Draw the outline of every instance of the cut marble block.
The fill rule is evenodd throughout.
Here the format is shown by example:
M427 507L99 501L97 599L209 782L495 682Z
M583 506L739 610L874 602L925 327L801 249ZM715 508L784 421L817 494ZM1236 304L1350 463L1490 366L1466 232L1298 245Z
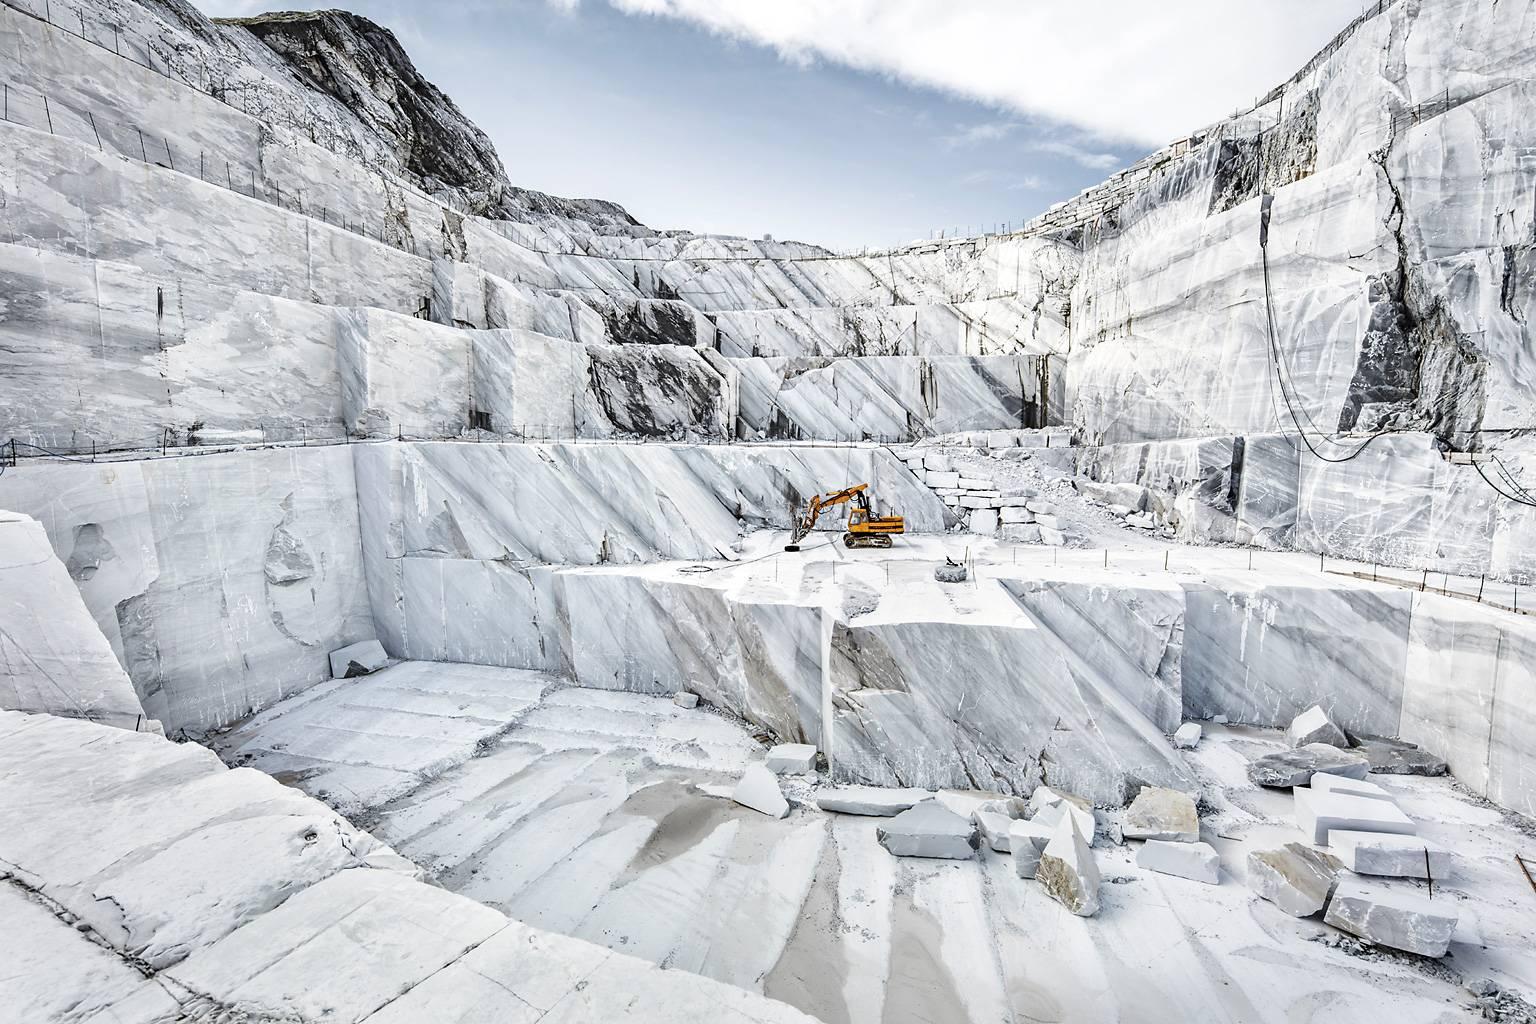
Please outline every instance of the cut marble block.
M1054 828L1064 819L1072 820L1079 833L1091 844L1095 833L1096 820L1092 811L1084 809L1070 802L1064 800L1047 805L1034 814L1029 820L1039 823L1047 827Z
M1057 529L1052 528L1040 523L1037 527L1039 534L1039 540L1043 545L1055 547L1064 547L1067 543L1066 534Z
M388 657L378 640L366 640L332 651L329 656L332 678L350 678L371 673L387 665Z
M1054 514L1042 513L1036 513L1035 517L1035 521L1042 529L1046 529L1060 531L1062 527L1062 522L1060 518Z
M679 690L673 696L673 703L677 706L686 709L692 709L697 707L699 703L699 696L695 693L685 690Z
M783 818L789 814L789 805L782 793L776 776L763 764L755 764L746 769L732 793L732 801L775 818Z
M1180 726L1173 734L1173 742L1175 747L1181 749L1192 749L1196 747L1202 737L1202 726L1196 722L1189 722Z
M1327 714L1321 706L1314 705L1291 721L1287 734L1292 747L1298 747L1315 743L1323 743L1342 748L1350 747L1349 740L1342 730L1330 720Z
M1324 919L1326 923L1375 944L1435 958L1446 956L1458 919L1453 901L1430 899L1409 891L1394 889L1352 878L1345 878L1340 881L1330 901Z
M994 482L990 480L966 477L962 475L959 479L957 486L963 489L983 491L989 491L994 490Z
M1034 514L1021 506L1002 506L999 511L1001 524L1026 524L1034 522Z
M1259 896L1274 903L1288 914L1298 917L1310 916L1324 909L1343 866L1337 858L1298 843L1288 843L1281 849L1250 852L1247 859L1248 884Z
M1220 866L1218 853L1210 844L1202 842L1170 842L1153 839L1144 843L1137 852L1137 866L1162 873L1211 884L1220 884Z
M818 748L811 744L779 744L769 750L765 759L765 766L776 774L797 774L814 771Z
M1010 829L1009 840L1010 852L1016 873L1020 878L1036 878L1042 853L1053 835L1053 830L1043 825L1031 822L1015 822Z
M1438 880L1447 877L1451 870L1451 854L1414 836L1386 833L1334 829L1328 833L1328 846L1345 866L1358 874L1391 877L1421 878Z
M818 791L815 799L818 807L823 811L855 815L889 817L897 815L919 803L933 798L933 791L909 788L888 788L853 785L822 789Z
M877 827L877 839L892 855L944 859L969 859L975 855L978 844L976 828L971 822L947 809L934 800L925 800Z
M1065 816L1056 825L1050 840L1042 852L1035 876L1048 895L1059 902L1075 915L1085 917L1094 915L1100 907L1099 894L1100 876L1087 840L1080 832L1072 816Z
M998 525L997 514L994 510L987 509L977 509L971 513L969 527L971 533L984 536L990 536L996 533ZM963 505L966 499L962 499Z
M1010 852L1010 830L1016 820L1002 813L993 811L977 810L973 815L973 820L979 830L982 839L994 851L1004 853Z
M1122 823L1122 833L1126 839L1158 840L1181 843L1195 843L1199 841L1199 818L1194 798L1179 791L1149 786L1143 788L1127 810Z
M1371 798L1396 802L1395 798L1383 788L1367 780L1346 778L1342 776L1319 772L1313 775L1308 787L1314 792Z
M953 458L949 455L937 452L927 452L922 459L924 468L931 472L949 473L953 471ZM956 471L954 477L957 482L959 475ZM951 484L947 486L955 486Z
M1328 845L1330 830L1360 831L1412 835L1417 831L1417 825L1392 802L1376 798L1294 788L1296 824L1317 845Z
M929 488L957 488L959 484L959 474L955 472L929 470L925 475L925 482Z
M1354 779L1364 779L1369 770L1369 763L1364 756L1325 744L1312 744L1304 747L1263 755L1250 762L1247 768L1248 778L1257 785L1278 788L1306 786L1316 773L1335 774Z

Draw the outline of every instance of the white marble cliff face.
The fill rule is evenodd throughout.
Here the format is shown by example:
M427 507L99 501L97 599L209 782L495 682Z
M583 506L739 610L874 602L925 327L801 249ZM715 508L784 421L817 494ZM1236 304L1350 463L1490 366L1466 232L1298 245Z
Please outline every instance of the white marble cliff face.
M151 727L135 689L82 602L74 581L90 579L110 552L97 527L76 528L70 566L56 556L40 523L27 516L0 510L0 708L75 717L129 729Z
M116 463L30 463L0 476L0 506L29 513L41 521L59 558L80 564L74 580L93 617L132 679L147 712L173 730L219 726L329 675L328 651L373 634L363 581L351 456L345 445Z
M1187 584L1183 661L1183 693L1186 718L1207 719L1221 712L1235 722L1273 727L1287 727L1292 719L1315 704L1321 704L1332 720L1351 733L1396 736L1403 702L1403 666L1406 653L1412 595L1400 588L1363 585L1346 589L1298 579L1294 583L1233 573L1209 575L1205 582Z

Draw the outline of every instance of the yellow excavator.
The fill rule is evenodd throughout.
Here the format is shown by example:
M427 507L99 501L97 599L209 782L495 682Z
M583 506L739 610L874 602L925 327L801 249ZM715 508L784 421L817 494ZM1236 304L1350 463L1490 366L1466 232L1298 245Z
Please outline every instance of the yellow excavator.
M816 495L811 499L804 512L796 517L792 540L784 549L791 552L800 550L799 544L813 529L821 513L830 508L851 502L853 506L849 511L847 529L843 536L844 543L848 548L861 547L891 548L892 544L891 536L904 533L904 518L900 516L881 516L874 513L867 491L870 485L862 483L824 495Z

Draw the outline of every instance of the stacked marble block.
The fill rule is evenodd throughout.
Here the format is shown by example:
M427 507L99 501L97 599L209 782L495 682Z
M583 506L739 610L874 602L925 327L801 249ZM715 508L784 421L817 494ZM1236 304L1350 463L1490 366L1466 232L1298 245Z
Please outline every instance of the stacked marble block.
M1060 546L1066 541L1053 505L1039 498L1032 488L998 489L993 480L968 476L954 468L954 458L937 451L915 449L901 454L903 461L939 498L953 515L957 526L967 532L1017 543L1042 543ZM1006 435L1010 440L1013 432L999 432Z

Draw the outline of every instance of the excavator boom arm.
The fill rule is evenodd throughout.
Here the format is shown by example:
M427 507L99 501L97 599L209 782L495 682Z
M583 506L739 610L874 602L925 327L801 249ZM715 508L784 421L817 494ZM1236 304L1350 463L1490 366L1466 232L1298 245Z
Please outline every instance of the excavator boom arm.
M796 520L791 543L796 545L813 530L821 512L829 508L855 500L862 508L869 509L869 503L865 493L869 486L866 482L835 492L831 492L824 496L819 494L813 497L808 504L804 516Z

